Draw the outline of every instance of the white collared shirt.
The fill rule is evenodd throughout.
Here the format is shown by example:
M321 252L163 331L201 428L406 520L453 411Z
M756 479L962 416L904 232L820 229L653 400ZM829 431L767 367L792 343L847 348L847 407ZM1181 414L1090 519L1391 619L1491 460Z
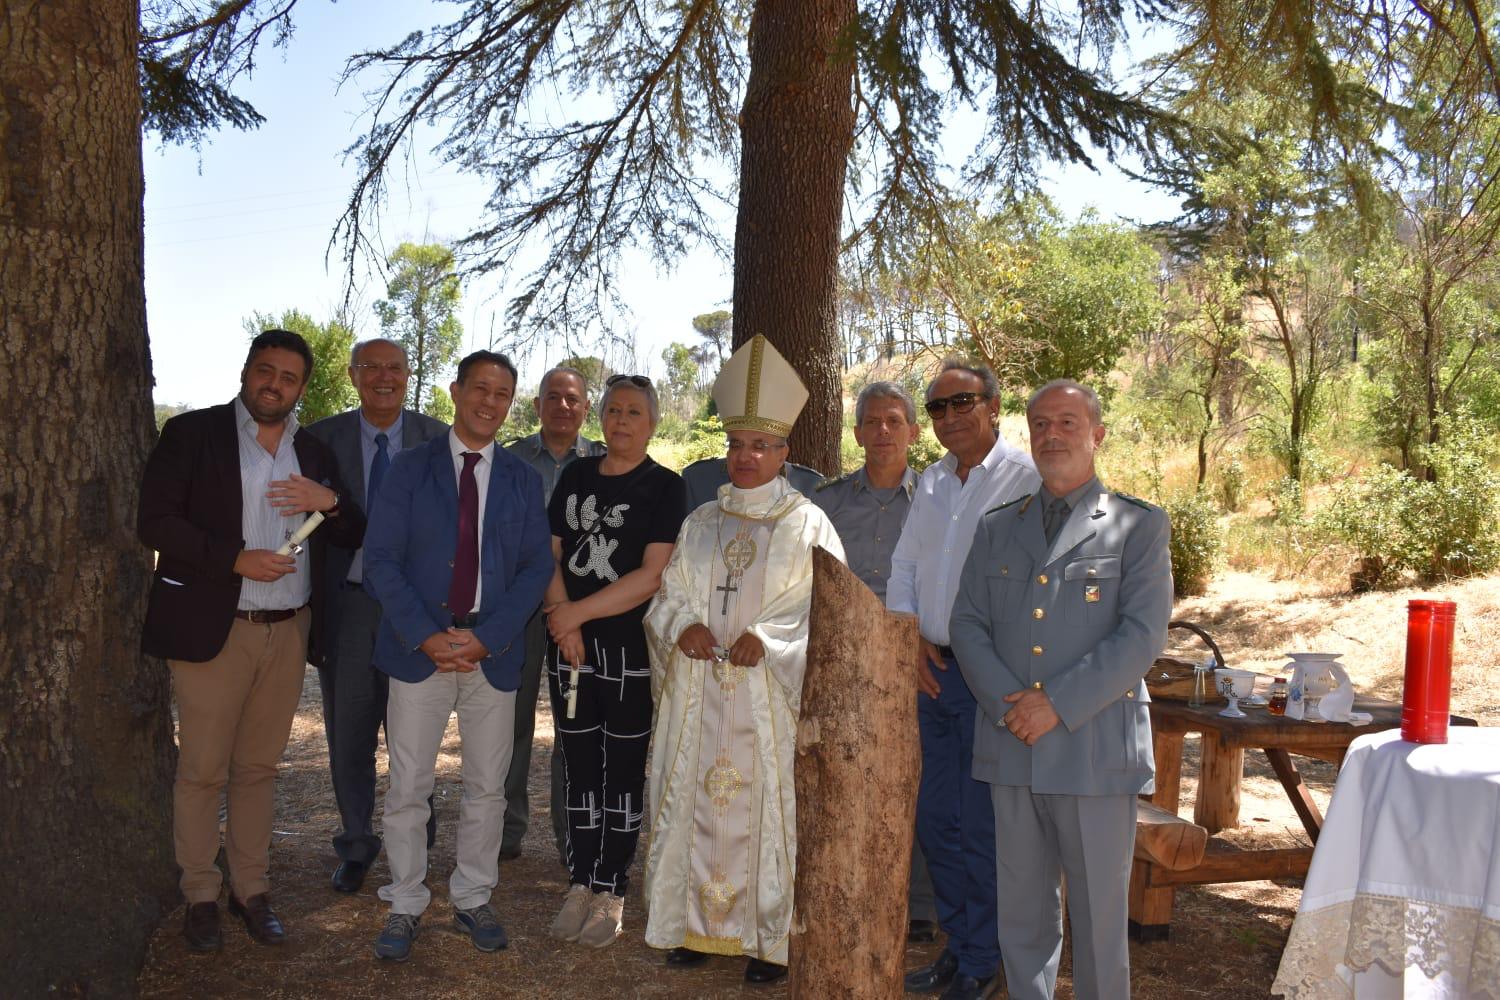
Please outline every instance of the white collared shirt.
M488 488L493 462L495 443L491 441L477 453L482 457L473 468L477 489L477 531L476 544L482 537L482 528L484 523ZM461 441L454 430L450 429L448 437L454 467L455 481L461 491L461 476L464 466L463 454L474 451ZM481 606L482 578L482 544L479 548L480 556L472 612L478 612Z
M962 569L982 515L989 510L1038 490L1041 482L1030 454L1008 445L1000 435L984 459L969 470L966 483L957 477L957 458L951 452L922 472L903 529L893 555L886 599L889 610L917 614L921 636L938 646L949 644L949 622Z

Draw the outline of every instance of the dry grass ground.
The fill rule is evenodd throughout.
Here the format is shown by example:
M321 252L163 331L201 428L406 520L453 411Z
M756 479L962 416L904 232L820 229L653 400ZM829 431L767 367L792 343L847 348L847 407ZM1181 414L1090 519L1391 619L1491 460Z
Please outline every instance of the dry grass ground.
M434 897L411 960L403 965L378 962L371 952L386 910L374 893L388 878L383 861L377 864L363 890L351 897L334 892L327 883L336 860L328 840L336 829L314 671L310 673L278 786L277 833L273 846L274 898L292 936L286 947L274 950L254 945L237 924L227 923L224 952L206 956L188 953L180 936L181 909L168 916L155 936L139 984L142 997L389 998L784 997L784 985L754 988L741 984L742 961L715 958L706 969L683 972L664 968L661 954L645 946L638 888L627 899L625 936L600 953L552 941L544 934L567 884L552 847L547 809L547 764L551 738L550 715L540 706L531 780L533 823L520 860L504 863L494 901L512 939L509 950L484 956L451 928L446 891L460 789L457 729L451 728L438 767L439 832L430 867ZM1209 595L1179 603L1175 616L1199 622L1215 636L1230 664L1275 673L1289 648L1340 651L1360 690L1393 699L1400 696L1406 601L1417 591L1349 596L1238 573L1219 580ZM1171 940L1131 947L1136 997L1149 1000L1183 997L1250 998L1266 997L1298 902L1300 882L1286 881L1186 888L1178 893ZM1500 577L1422 591L1459 603L1453 709L1489 725L1500 725L1500 694L1487 680L1500 612ZM1247 846L1302 843L1301 827L1263 757L1248 754L1240 827L1226 835ZM1324 806L1336 775L1331 765L1301 761L1308 783ZM1183 792L1184 811L1193 800L1196 748L1190 738ZM907 963L915 967L935 954L936 946L908 949ZM1058 997L1072 997L1066 955ZM1193 639L1177 647L1200 656Z

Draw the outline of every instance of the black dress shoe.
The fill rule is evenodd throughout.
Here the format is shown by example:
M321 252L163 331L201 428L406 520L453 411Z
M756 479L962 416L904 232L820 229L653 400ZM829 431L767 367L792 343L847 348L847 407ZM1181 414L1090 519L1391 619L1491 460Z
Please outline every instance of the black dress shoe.
M934 962L907 973L904 979L904 990L910 993L928 993L935 992L949 985L957 975L958 963L956 957L946 948Z
M251 937L259 943L267 945L279 945L285 942L286 936L285 928L271 906L268 895L264 893L254 895L242 902L231 893L229 897L228 908L231 914L243 920Z
M909 921L907 939L908 943L931 943L937 941L938 927L936 921L924 919L913 919Z
M776 981L786 976L788 967L751 957L748 961L744 976L746 982L754 984L763 984Z
M351 860L345 860L338 865L332 876L332 885L335 890L347 893L359 892L368 871L368 864L364 862Z
M218 951L222 945L219 910L215 901L191 903L186 908L183 932L190 950L200 952Z
M498 857L501 862L519 859L522 854L522 849L520 845L510 846L502 845L499 851Z
M990 987L994 980L994 976L986 977L982 979L960 974L955 976L939 1000L981 1000L988 995Z
M683 967L692 967L703 963L709 958L709 954L684 947L678 947L670 950L666 957L666 964L670 966Z

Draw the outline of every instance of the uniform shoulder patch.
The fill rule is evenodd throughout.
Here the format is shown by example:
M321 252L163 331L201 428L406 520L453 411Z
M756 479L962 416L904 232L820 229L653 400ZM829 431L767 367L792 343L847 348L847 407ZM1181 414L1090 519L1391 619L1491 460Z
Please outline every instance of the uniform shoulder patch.
M1005 503L989 509L986 514L996 513L1007 509L1031 499L1031 494L1027 494L1016 498Z
M1127 502L1135 505L1143 509L1150 510L1155 509L1154 505L1142 499L1121 491L1111 491L1113 495Z
M850 480L855 474L851 472L840 476L835 476L827 477L814 488L814 492L820 492L827 488Z

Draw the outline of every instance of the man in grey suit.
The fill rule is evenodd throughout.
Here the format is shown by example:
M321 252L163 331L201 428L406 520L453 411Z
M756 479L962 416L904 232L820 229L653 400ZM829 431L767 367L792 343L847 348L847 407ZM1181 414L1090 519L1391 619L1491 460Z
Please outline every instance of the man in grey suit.
M355 893L381 849L381 839L372 830L375 789L375 754L379 730L385 719L388 679L370 663L381 612L379 604L362 589L363 551L329 545L323 583L329 596L325 625L329 660L320 670L324 720L335 796L342 826L332 843L341 861L333 875L334 889ZM386 469L396 453L448 432L446 424L404 407L410 367L403 347L387 339L372 339L354 345L348 372L361 400L358 408L317 421L308 430L334 452L341 477L352 493L347 501L368 513Z
M991 786L997 846L998 934L1009 996L1017 1000L1052 997L1063 939L1060 876L1066 875L1076 997L1128 999L1127 897L1138 794L1153 790L1154 767L1145 674L1163 647L1173 602L1168 519L1163 510L1127 495L1104 490L1095 474L1095 451L1105 435L1097 394L1076 382L1059 380L1040 387L1027 407L1031 449L1043 485L1036 494L991 510L981 520L964 568L950 623L951 644L979 707L975 730L973 775Z
M583 373L572 367L558 366L542 374L534 404L541 428L535 433L506 443L505 449L535 470L542 478L544 501L549 503L562 469L577 459L605 454L605 446L580 434L590 408L590 388ZM541 690L542 666L547 647L546 617L539 609L530 619L525 634L525 654L515 714L513 750L505 787L506 807L499 859L511 860L519 857L530 817L528 783L537 703ZM567 868L565 845L566 829L561 752L556 743L551 757L550 807L553 836L560 863Z

